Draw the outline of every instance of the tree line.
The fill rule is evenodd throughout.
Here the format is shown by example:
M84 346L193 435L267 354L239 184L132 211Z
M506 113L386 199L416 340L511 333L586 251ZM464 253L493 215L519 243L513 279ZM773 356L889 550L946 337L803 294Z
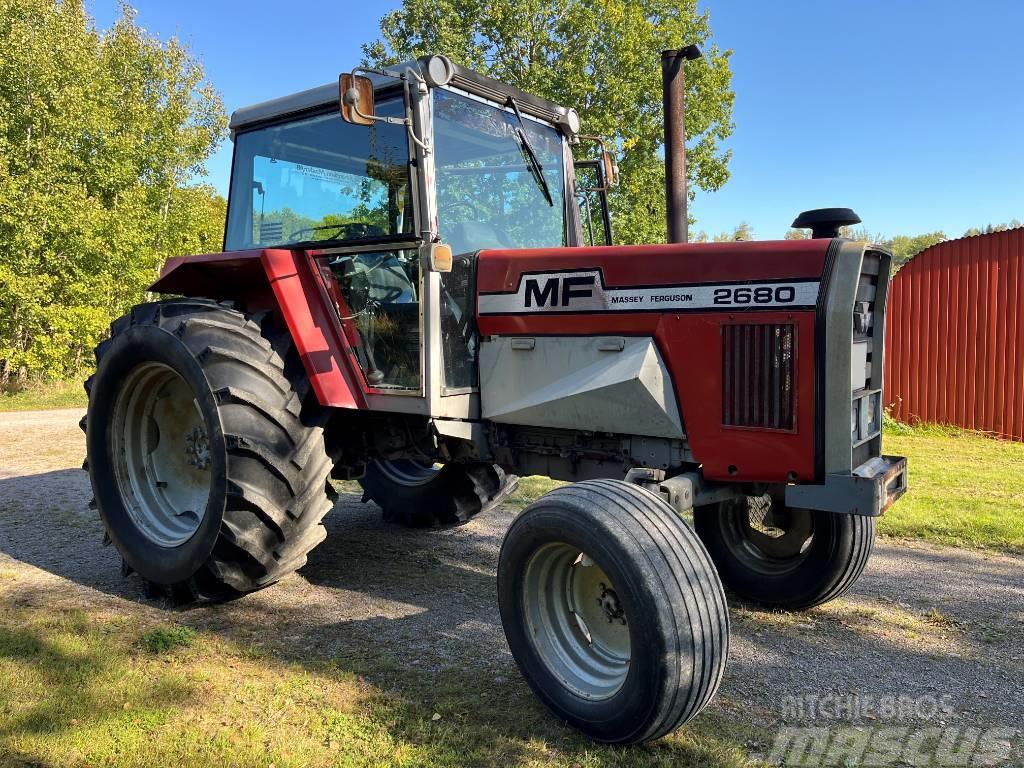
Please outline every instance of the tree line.
M203 164L226 133L226 118L221 99L205 79L202 67L176 40L162 42L140 29L127 5L111 29L99 31L80 0L0 0L0 386L8 387L30 376L67 377L92 364L92 347L105 336L110 321L144 298L144 291L168 256L220 250L226 202L210 187L194 181L204 174Z
M221 249L226 203L213 188L203 182L205 162L227 135L225 107L197 60L175 39L162 41L141 29L127 4L111 28L100 31L81 0L0 0L0 387L9 387L34 376L57 378L78 375L92 364L92 348L107 335L109 322L145 298L145 290L168 256L215 251ZM730 152L722 146L734 129L730 53L713 45L709 12L690 0L405 0L381 18L379 39L363 46L364 64L386 65L441 50L463 65L580 111L585 133L603 136L618 160L622 181L609 195L617 243L663 242L665 215L659 51L685 44L700 44L705 57L686 64L689 192L718 190L729 178ZM946 238L943 232L886 238L859 231L853 233L889 246L901 264L927 246ZM693 240L754 239L750 224L743 223L729 233L694 233ZM581 143L579 157L594 157L594 146ZM792 230L786 237L807 236Z
M844 237L874 243L882 246L893 254L893 271L897 270L918 254L928 248L951 238L943 230L915 235L899 235L887 236L881 233L873 233L864 227L841 227L840 234ZM690 237L691 242L726 242L754 240L756 236L749 222L743 221L732 230L710 235L705 231L698 231ZM1013 218L1008 222L968 228L960 237L968 237L1010 230L1024 226L1020 220ZM791 228L783 235L786 240L800 240L810 238L810 230Z

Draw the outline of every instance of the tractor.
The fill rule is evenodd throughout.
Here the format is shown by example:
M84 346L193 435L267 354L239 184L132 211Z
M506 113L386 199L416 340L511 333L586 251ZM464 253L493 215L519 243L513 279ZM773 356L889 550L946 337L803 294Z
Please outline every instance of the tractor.
M150 290L169 297L135 306L97 348L84 427L94 504L128 574L138 573L151 596L183 601L228 599L269 586L301 567L326 534L323 520L334 504L333 480L355 480L395 525L434 527L462 524L505 499L519 476L540 475L568 482L520 511L506 531L497 564L497 604L511 654L531 688L558 718L602 743L636 743L661 737L696 715L713 699L725 669L730 634L726 595L774 608L803 609L838 597L858 579L872 550L876 520L906 489L906 461L881 452L884 321L891 255L879 247L839 237L840 226L860 220L848 209L808 210L794 223L814 231L803 241L687 243L681 62L698 54L693 47L663 53L669 243L614 246L606 195L616 176L614 156L601 145L576 163L585 137L576 112L469 70L438 54L387 69L358 68L327 85L235 111L230 124L234 148L223 253L171 258Z

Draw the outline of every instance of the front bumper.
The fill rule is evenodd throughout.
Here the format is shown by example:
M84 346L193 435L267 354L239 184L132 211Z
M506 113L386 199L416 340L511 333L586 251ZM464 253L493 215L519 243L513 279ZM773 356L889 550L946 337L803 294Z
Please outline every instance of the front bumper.
M883 514L907 489L907 463L905 457L891 456L878 456L855 468L851 474L829 474L823 485L789 485L786 489L785 502L790 507L875 517Z

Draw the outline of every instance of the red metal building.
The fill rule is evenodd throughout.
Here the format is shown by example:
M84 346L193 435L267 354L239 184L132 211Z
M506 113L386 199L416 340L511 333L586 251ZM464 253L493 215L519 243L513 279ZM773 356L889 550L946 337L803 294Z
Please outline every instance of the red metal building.
M1011 230L948 241L924 250L897 273L890 287L885 368L886 398L896 419L907 422L923 421L952 424L1024 441L1024 227Z

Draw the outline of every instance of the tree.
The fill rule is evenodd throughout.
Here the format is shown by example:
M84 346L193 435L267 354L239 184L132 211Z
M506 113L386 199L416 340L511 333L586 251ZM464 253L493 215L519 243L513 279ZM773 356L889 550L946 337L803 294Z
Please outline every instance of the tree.
M881 242L893 255L893 270L901 267L920 252L947 239L945 233L937 231L914 236L898 235Z
M617 153L622 184L609 196L618 240L625 243L664 242L665 216L660 51L698 43L704 52L704 59L686 63L687 101L688 177L691 189L718 190L728 178L729 153L720 145L733 131L730 53L711 44L710 13L698 11L697 0L404 0L402 7L385 15L380 22L381 39L363 47L367 64L388 65L429 53L444 53L465 66L579 111L585 132L609 138Z
M79 0L0 0L0 385L29 374L68 375L91 362L90 350L105 333L110 320L143 298L144 290L168 255L220 248L224 203L209 187L189 185L224 133L226 120L220 98L204 81L203 70L175 40L162 44L135 25L133 12L125 5L120 18L109 31L99 32Z
M883 246L893 254L893 262L892 267L894 271L902 266L921 251L946 239L946 235L940 231L913 236L899 235L888 237L879 233L872 233L862 226L858 228L850 227L841 227L840 236L855 240L870 242ZM809 230L792 228L785 233L784 238L788 240L798 240L810 238Z
M1014 218L1008 222L994 225L991 223L982 228L972 227L964 232L964 237L977 236L983 234L989 234L1019 228L1023 226L1021 220Z
M690 238L690 242L725 242L748 241L755 239L751 225L747 221L742 221L730 232L723 232L710 236L703 230L698 232Z

